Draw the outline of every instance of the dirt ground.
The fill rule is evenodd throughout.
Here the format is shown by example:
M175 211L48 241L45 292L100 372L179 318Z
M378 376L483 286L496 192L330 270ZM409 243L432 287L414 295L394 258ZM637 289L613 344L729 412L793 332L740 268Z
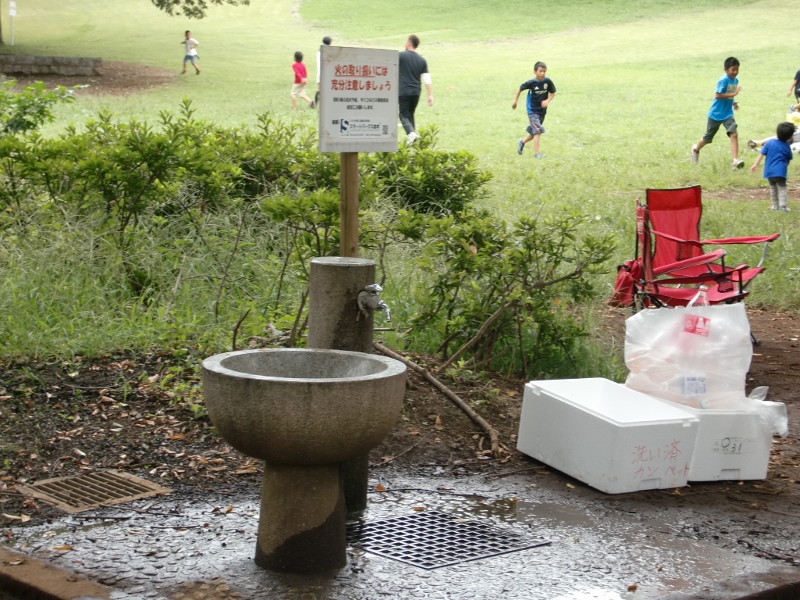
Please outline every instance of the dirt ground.
M81 473L88 470L113 468L154 481L188 497L226 490L250 489L257 493L261 464L229 448L216 434L199 407L186 399L197 399L197 372L185 361L166 354L153 353L142 355L115 355L96 360L0 363L0 540L12 541L11 527L41 524L60 517L61 511L20 492L20 487L33 481ZM699 519L693 526L696 536L725 544L744 545L741 551L792 564L800 564L800 552L790 537L781 545L781 531L796 531L800 514L800 318L793 315L750 310L751 328L761 343L755 349L747 386L769 386L769 399L787 404L791 435L786 439L774 439L768 478L762 481L693 484L678 490L661 490L608 497L610 503L644 503L652 507L697 506L698 514L714 512L713 524ZM524 380L496 376L460 378L441 376L440 380L499 431L502 456L493 459L485 432L417 374L411 372L403 414L390 436L370 455L374 471L390 468L419 474L436 470L456 477L469 474L501 475L528 469L533 481L554 477L576 493L595 494L588 486L515 451ZM725 519L740 520L744 509L773 524L768 531L750 528L744 544L724 538L733 527ZM623 336L625 312L608 309L608 327ZM417 356L411 359L432 370L436 366L432 360Z
M20 86L29 85L36 81L43 81L49 89L61 85L68 87L79 85L86 85L87 87L77 92L78 96L87 95L93 96L104 95L121 96L149 91L158 87L172 83L179 75L180 64L176 63L176 69L170 70L135 63L104 61L100 76L68 76L45 74L41 74L33 76L8 75L6 79L15 79Z
M197 401L198 376L192 362L154 351L141 355L119 354L98 359L40 362L0 362L0 545L13 536L10 527L41 524L59 518L61 511L20 492L20 487L33 481L76 474L89 470L112 468L156 481L187 497L219 490L257 490L261 465L233 450L215 434ZM636 504L650 508L695 507L697 522L685 524L698 538L777 561L800 565L800 549L786 532L797 531L800 515L800 316L749 310L751 327L762 343L756 347L746 387L769 386L769 400L784 402L788 408L790 433L787 439L774 438L769 473L766 481L693 484L678 490L662 490L609 497L609 504L628 510ZM402 417L384 443L371 454L373 469L394 469L423 473L433 468L456 476L477 473L497 475L528 470L533 481L554 477L575 493L590 496L595 492L583 484L515 451L524 381L496 375L439 379L490 423L500 433L501 457L492 457L487 434L448 399L416 374L411 372ZM79 94L129 94L167 84L179 76L177 71L110 61L99 78L40 76L49 86L91 84ZM625 312L608 309L608 329L623 336ZM743 199L766 200L766 189L740 192ZM427 368L435 368L435 361L424 357L410 357ZM23 86L35 79L17 79Z

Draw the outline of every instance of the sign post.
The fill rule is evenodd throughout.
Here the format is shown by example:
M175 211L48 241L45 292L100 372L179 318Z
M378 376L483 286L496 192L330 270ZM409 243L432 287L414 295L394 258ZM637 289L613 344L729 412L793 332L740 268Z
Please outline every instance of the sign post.
M358 152L397 152L398 72L399 53L395 51L321 45L320 50L321 66L320 83L319 148L320 152L340 152L340 255L344 257L357 257L359 252L358 211Z
M12 0L9 3L10 30L11 36L11 45L14 46L14 18L16 15L16 2Z

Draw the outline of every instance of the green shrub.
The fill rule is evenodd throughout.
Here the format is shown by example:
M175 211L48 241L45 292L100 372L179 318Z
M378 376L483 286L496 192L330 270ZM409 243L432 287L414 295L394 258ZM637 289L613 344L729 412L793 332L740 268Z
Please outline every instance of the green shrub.
M572 306L593 296L595 275L608 271L608 261L616 247L612 235L580 234L586 221L579 214L566 212L550 216L521 218L510 228L487 212L472 211L456 218L448 217L429 221L423 237L427 242L426 253L416 264L430 276L432 284L417 291L418 314L414 316L411 341L418 339L447 359L447 365L459 360L471 368L485 366L522 373L526 376L563 375L573 371L585 331L572 312Z
M433 127L421 130L422 134L413 147L402 146L396 153L381 153L369 155L362 168L363 177L374 177L382 194L395 200L399 207L440 216L458 214L486 195L485 186L491 179L491 175L477 167L477 159L472 153L463 150L448 152L435 150L437 130Z

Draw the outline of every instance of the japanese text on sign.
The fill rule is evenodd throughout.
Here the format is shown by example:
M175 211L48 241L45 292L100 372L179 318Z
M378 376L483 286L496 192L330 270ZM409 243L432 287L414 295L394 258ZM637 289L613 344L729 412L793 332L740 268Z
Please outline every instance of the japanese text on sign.
M397 151L397 99L398 53L394 51L328 46L322 46L321 51L320 151L328 152Z

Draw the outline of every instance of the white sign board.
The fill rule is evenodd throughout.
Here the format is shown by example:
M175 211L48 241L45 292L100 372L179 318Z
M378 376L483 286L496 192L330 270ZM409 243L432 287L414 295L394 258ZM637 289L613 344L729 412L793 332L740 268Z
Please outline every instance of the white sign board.
M12 2L9 2L9 15L12 16L16 16L16 4L14 1L10 1Z
M399 55L397 51L322 45L320 49L321 69L320 82L319 147L320 152L397 152L398 93L398 67Z

